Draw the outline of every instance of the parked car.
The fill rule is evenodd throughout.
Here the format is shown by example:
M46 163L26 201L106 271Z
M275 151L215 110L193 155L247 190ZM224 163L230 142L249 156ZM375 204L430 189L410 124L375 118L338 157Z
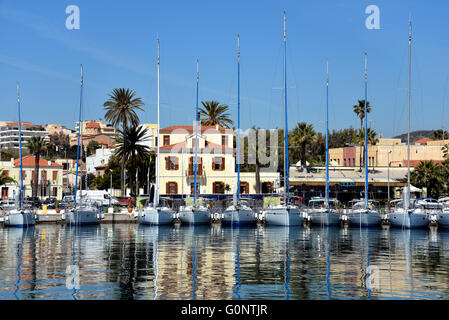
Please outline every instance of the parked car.
M120 204L118 200L110 196L108 192L104 190L83 190L82 193L79 190L77 193L77 199L82 194L83 198L85 198L99 202L104 206L109 206L110 203L112 206Z
M48 198L42 203L48 206L46 207L49 209L55 209L56 207L56 199L54 198Z
M37 197L26 197L24 200L25 205L34 208L41 208L41 200Z
M127 197L122 197L118 198L120 202L120 206L125 207L129 206L130 203L132 203L133 198L129 196Z

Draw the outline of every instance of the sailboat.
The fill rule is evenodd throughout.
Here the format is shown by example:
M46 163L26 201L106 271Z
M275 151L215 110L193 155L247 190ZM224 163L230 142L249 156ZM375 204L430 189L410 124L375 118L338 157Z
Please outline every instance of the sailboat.
M248 206L246 202L240 199L240 163L239 159L240 153L240 38L238 35L238 78L237 101L237 151L236 155L237 163L237 181L235 190L236 196L234 200L232 205L227 208L224 212L222 223L227 224L240 225L247 224L256 224L257 220L255 214L252 209Z
M356 225L362 227L368 227L380 225L382 221L382 217L378 210L374 201L368 199L368 146L367 142L368 138L367 113L367 55L365 52L365 71L364 75L365 85L365 103L364 107L365 121L365 185L365 199L361 199L357 201L352 201L353 205L349 212L348 217L351 225Z
M80 139L82 147L82 123L83 101L83 89L84 85L83 74L83 65L81 65L81 79L80 104L79 127L77 154L75 186L74 203L74 207L66 213L65 212L64 218L67 224L76 226L83 225L87 225L98 224L100 219L104 217L104 213L100 212L99 208L97 207L96 203L88 199L87 198L83 199L82 190L82 178L80 182L79 202L77 202L78 173L79 168L80 146ZM81 149L81 160L82 158L82 148Z
M284 199L283 203L277 204L272 204L267 207L264 212L265 218L265 223L268 225L281 225L285 226L296 225L301 225L303 221L302 215L298 207L291 204L289 204L289 188L288 147L287 104L287 92L286 69L286 16L284 11L284 28L283 39L284 61L283 72L284 70L284 86L283 90L284 116L285 120L284 129Z
M153 204L149 200L142 210L138 212L138 220L140 224L151 225L156 225L171 224L174 219L175 211L165 206L161 206L159 202L159 187L160 183L159 174L159 166L160 152L159 141L160 119L159 115L160 103L159 87L160 54L160 50L159 39L157 39L157 108L157 154L155 167L156 169L156 185L154 189Z
M395 227L410 228L420 228L428 226L430 215L427 214L425 209L422 204L418 203L421 201L415 201L411 204L410 197L410 121L410 105L411 83L411 52L412 30L412 25L410 21L409 26L409 44L408 89L408 121L407 144L408 148L407 179L407 187L403 187L402 197L402 201L398 202L392 213L389 214L389 219L391 226ZM433 214L432 217L436 217Z
M309 213L310 219L312 224L325 225L338 225L340 222L340 215L338 212L336 207L338 203L336 199L330 199L329 194L329 140L328 117L328 86L329 82L328 71L328 61L326 61L326 129L326 181L325 198L317 198L309 200Z
M19 84L17 84L17 97L18 107L19 129L19 140L20 174L20 190L16 190L15 195L15 207L4 215L4 225L6 226L27 228L35 225L35 221L38 217L30 209L24 208L23 203L24 198L23 183L23 174L22 151L22 143L21 124L20 101L20 97Z
M195 141L194 153L195 151L194 162L191 164L194 166L193 201L192 203L187 203L187 200L185 206L181 206L179 212L179 218L181 223L190 224L202 224L209 223L211 219L209 209L197 200L197 189L198 187L197 182L198 156L197 158L198 146L198 119L199 121L198 112L198 101L199 79L199 63L197 59L197 66L196 89L196 103L194 119L195 119L195 135L194 143Z

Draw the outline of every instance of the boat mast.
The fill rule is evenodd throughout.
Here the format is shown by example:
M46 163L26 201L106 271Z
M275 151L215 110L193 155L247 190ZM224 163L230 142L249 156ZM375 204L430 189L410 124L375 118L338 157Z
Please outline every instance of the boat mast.
M367 142L368 136L367 115L367 53L365 53L365 71L364 75L365 85L365 98L364 102L365 126L365 208L368 208L368 151Z
M83 66L81 63L81 71L80 100L80 104L79 123L79 127L77 153L77 157L76 166L77 164L76 171L75 184L74 205L76 209L77 190L78 184L79 157L80 153L80 141L82 129L82 113L83 93ZM80 188L82 185L82 181L80 181ZM81 160L82 158L82 149L81 151ZM82 140L81 138L81 142L82 144ZM81 172L82 174L82 170L81 168Z
M283 57L284 63L283 69L284 81L283 99L284 105L284 118L285 122L284 127L284 145L285 143L284 150L284 198L286 203L288 203L289 197L289 178L288 167L289 163L288 158L288 140L287 107L287 88L286 65L286 15L284 10L284 22L283 45L283 49L284 53Z
M17 83L17 96L18 108L19 128L19 142L20 162L20 177L21 181L20 198L20 208L18 209L22 209L23 205L23 170L22 151L22 147L21 122L20 103L20 98L19 83Z
M326 196L326 203L328 207L329 205L329 139L328 118L328 87L329 83L328 70L328 59L326 59L326 188L325 192Z
M197 158L198 138L198 97L199 77L199 62L197 58L197 76L196 83L197 81L196 92L196 99L195 118L194 116L195 122L195 150L194 169L194 204L196 207L196 201L197 173Z
M408 122L407 143L407 152L408 156L407 167L407 180L408 188L406 192L410 195L410 105L411 99L410 101L411 95L411 51L412 29L412 25L410 20L409 25L409 54L408 75ZM404 208L407 209L409 208L409 196L404 199L407 199L406 203L404 203Z
M156 180L155 195L153 203L154 208L155 207L159 205L159 171L160 149L160 140L159 136L160 128L160 115L159 111L160 107L160 46L159 37L157 40L157 140L157 148L156 165Z
M241 200L240 199L240 157L239 159L240 153L240 38L238 35L238 78L237 99L237 201Z

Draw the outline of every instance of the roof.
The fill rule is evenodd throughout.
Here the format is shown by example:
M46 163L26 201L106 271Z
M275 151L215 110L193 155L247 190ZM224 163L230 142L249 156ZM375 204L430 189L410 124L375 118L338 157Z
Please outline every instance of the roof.
M421 144L425 144L429 141L431 141L433 140L428 138L424 138L419 140L418 140L414 143Z
M88 128L92 128L99 129L101 128L99 124L100 123L98 123L94 121L90 121L88 124L87 122L86 129Z
M50 167L61 168L64 166L63 165L40 158L39 161L39 166L40 168L45 167ZM35 165L35 157L33 156L24 156L26 157L22 157L22 163L23 167L34 167ZM16 167L20 167L20 158L14 160L14 166Z
M160 133L173 133L173 131L179 130L180 132L178 133L182 133L182 131L186 131L189 133L193 133L195 129L195 127L193 126L177 125L173 126L172 126L160 129ZM205 131L214 132L212 131L223 133L233 133L233 130L231 129L219 126L204 126L198 125L198 131L204 133Z
M21 122L21 125L24 126L40 126L38 125L33 125L32 123L28 122ZM6 122L7 125L19 125L19 122L15 121L17 122Z

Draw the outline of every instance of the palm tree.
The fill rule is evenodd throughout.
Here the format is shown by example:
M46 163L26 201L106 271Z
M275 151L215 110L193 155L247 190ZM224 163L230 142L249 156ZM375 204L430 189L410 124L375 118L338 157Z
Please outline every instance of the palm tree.
M302 122L297 124L297 125L290 133L290 140L292 145L299 145L301 152L301 164L304 168L307 166L306 161L306 156L307 146L314 142L316 138L316 133L313 128L313 124L309 124Z
M30 153L34 155L35 159L34 176L33 178L34 182L32 186L32 195L33 197L37 197L38 190L39 174L39 166L40 156L42 152L46 150L48 145L46 140L41 136L33 136L29 141L28 139L27 144L26 146L30 152Z
M145 111L141 108L144 104L141 98L135 97L136 93L133 90L121 88L115 88L107 101L103 104L106 111L105 118L108 121L117 129L121 126L122 127L123 145L123 155L127 154L126 146L127 147L126 139L129 126L135 127L140 123L136 110ZM122 196L125 195L125 185L124 176L126 157L122 157L121 170L121 190Z
M442 168L439 164L435 164L432 160L428 161L421 161L417 167L413 171L410 176L411 183L416 186L421 188L426 186L427 192L427 196L432 197L438 198L440 192L443 188L444 183L443 179Z
M353 110L360 119L361 127L360 125L360 130L364 129L363 128L363 121L365 117L365 100L358 100L358 104L353 106ZM371 111L371 107L369 101L367 101L366 104L366 109L367 113L370 113ZM362 161L362 151L360 154L360 169L361 171ZM364 153L364 147L362 147L363 149L363 155Z
M8 176L5 170L4 169L0 169L0 186L3 185L10 183L14 183L15 181L12 177Z
M229 110L229 105L220 105L218 101L205 101L207 102L202 101L203 108L202 106L199 111L199 115L201 120L201 125L208 126L212 126L217 125L224 127L229 128L229 126L233 124L233 121L229 119L229 113L225 113Z
M125 132L118 130L118 134L115 145L115 155L123 161L131 161L134 173L135 173L135 169L138 165L139 162L144 162L150 158L151 152L149 146L142 144L147 140L145 136L149 130L141 126L137 127L131 127ZM131 174L128 176L132 179L133 175Z

